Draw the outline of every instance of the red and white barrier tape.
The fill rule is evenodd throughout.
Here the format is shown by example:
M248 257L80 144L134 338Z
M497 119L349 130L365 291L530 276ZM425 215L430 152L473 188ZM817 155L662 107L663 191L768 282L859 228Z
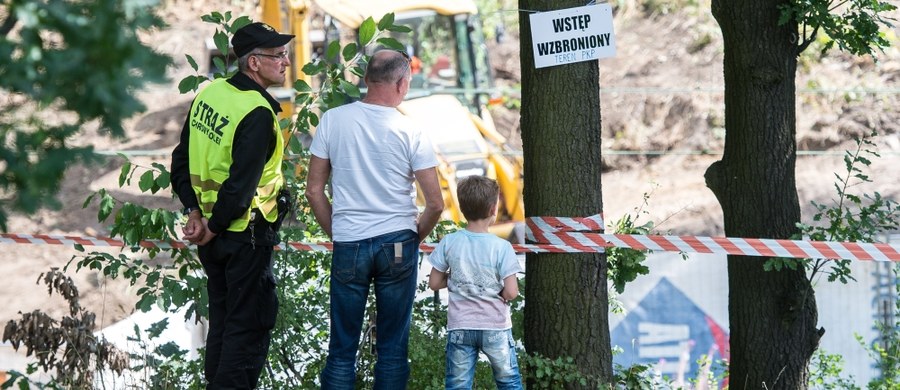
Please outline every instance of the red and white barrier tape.
M531 241L547 243L556 246L572 248L560 252L601 252L602 248L609 247L627 248L639 250L719 254L771 257L863 260L900 262L900 245L880 243L806 241L798 240L736 238L722 237L679 236L609 234L595 233L602 230L603 223L600 215L584 218L530 217L526 222L528 229L526 236Z
M608 234L557 231L553 233L539 233L558 243L546 244L518 244L513 246L517 253L601 253L607 246L640 250L754 256L796 258L846 259L868 261L900 262L900 245L879 243L803 241L795 240L756 239L717 237L640 235ZM88 237L53 235L6 234L0 234L0 244L78 245L91 246L125 247L124 241L102 237ZM332 243L289 242L279 245L278 249L290 248L294 250L327 252L332 250ZM146 240L141 242L140 247L166 249L187 247L189 243L182 241L168 241ZM436 244L421 244L420 249L427 253L432 252Z

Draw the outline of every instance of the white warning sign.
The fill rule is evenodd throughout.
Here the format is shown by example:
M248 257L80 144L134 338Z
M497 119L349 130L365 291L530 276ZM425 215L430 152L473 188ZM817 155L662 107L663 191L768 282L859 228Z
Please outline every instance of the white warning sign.
M615 56L615 43L612 19L612 9L608 3L588 6L536 13L530 14L530 21L535 62L535 67L539 68L611 57Z

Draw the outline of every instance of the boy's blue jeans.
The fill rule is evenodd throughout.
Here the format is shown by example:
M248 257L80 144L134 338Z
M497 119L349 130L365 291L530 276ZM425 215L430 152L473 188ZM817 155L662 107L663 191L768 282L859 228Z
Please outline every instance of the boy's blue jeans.
M464 389L472 389L476 363L479 351L483 352L488 358L491 365L498 390L513 389L523 389L521 378L519 371L511 329L505 330L449 330L446 351L446 375L445 386L447 390Z
M417 263L419 239L415 231L403 230L353 242L334 242L330 292L330 332L329 353L321 378L322 389L354 389L356 376L355 365L370 284L374 280L376 299L377 359L375 367L374 389L405 389L409 377L408 346L411 310L416 291ZM395 255L395 247L398 242L402 248L402 253Z

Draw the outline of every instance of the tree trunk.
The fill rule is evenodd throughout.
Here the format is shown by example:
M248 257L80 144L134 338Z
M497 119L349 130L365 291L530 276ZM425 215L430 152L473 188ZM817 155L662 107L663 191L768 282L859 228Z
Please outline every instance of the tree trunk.
M520 39L522 78L521 124L525 166L524 191L525 208L527 216L550 216L577 217L594 215L602 211L599 72L597 61L592 61L535 69L528 12L520 14ZM605 254L528 254L526 265L525 347L529 353L537 353L549 358L572 357L582 374L596 378L601 383L612 382L612 362L608 316L607 270ZM519 0L520 9L538 11L583 6L585 2L568 0L552 3L533 0ZM568 383L568 388L580 388L579 383Z
M726 138L724 157L710 166L705 175L707 185L715 194L723 210L725 231L728 237L762 238L788 238L799 231L795 224L800 221L800 210L795 181L796 146L795 77L798 49L796 23L778 26L779 6L788 0L712 0L712 12L722 30L725 44L724 59ZM822 335L816 328L817 312L814 294L803 267L768 272L763 269L765 258L737 256L728 256L730 343L729 385L733 389L807 389L808 363Z

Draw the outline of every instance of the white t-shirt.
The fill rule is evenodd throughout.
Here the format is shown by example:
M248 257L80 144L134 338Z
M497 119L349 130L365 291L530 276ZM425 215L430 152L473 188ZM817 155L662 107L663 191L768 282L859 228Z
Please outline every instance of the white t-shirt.
M460 230L444 237L428 258L434 268L442 272L450 272L448 283L449 296L448 315L448 330L466 329L473 330L500 330L512 328L509 308L499 295L504 286L503 279L522 271L512 246L509 242L489 233L476 233L465 230Z
M331 186L333 198L332 231L334 241L356 241L404 229L416 230L417 210L414 171L437 167L437 160L431 143L409 119L394 108L369 104L359 101L330 110L323 114L310 147L311 153L320 158L329 160L332 170L332 181Z

